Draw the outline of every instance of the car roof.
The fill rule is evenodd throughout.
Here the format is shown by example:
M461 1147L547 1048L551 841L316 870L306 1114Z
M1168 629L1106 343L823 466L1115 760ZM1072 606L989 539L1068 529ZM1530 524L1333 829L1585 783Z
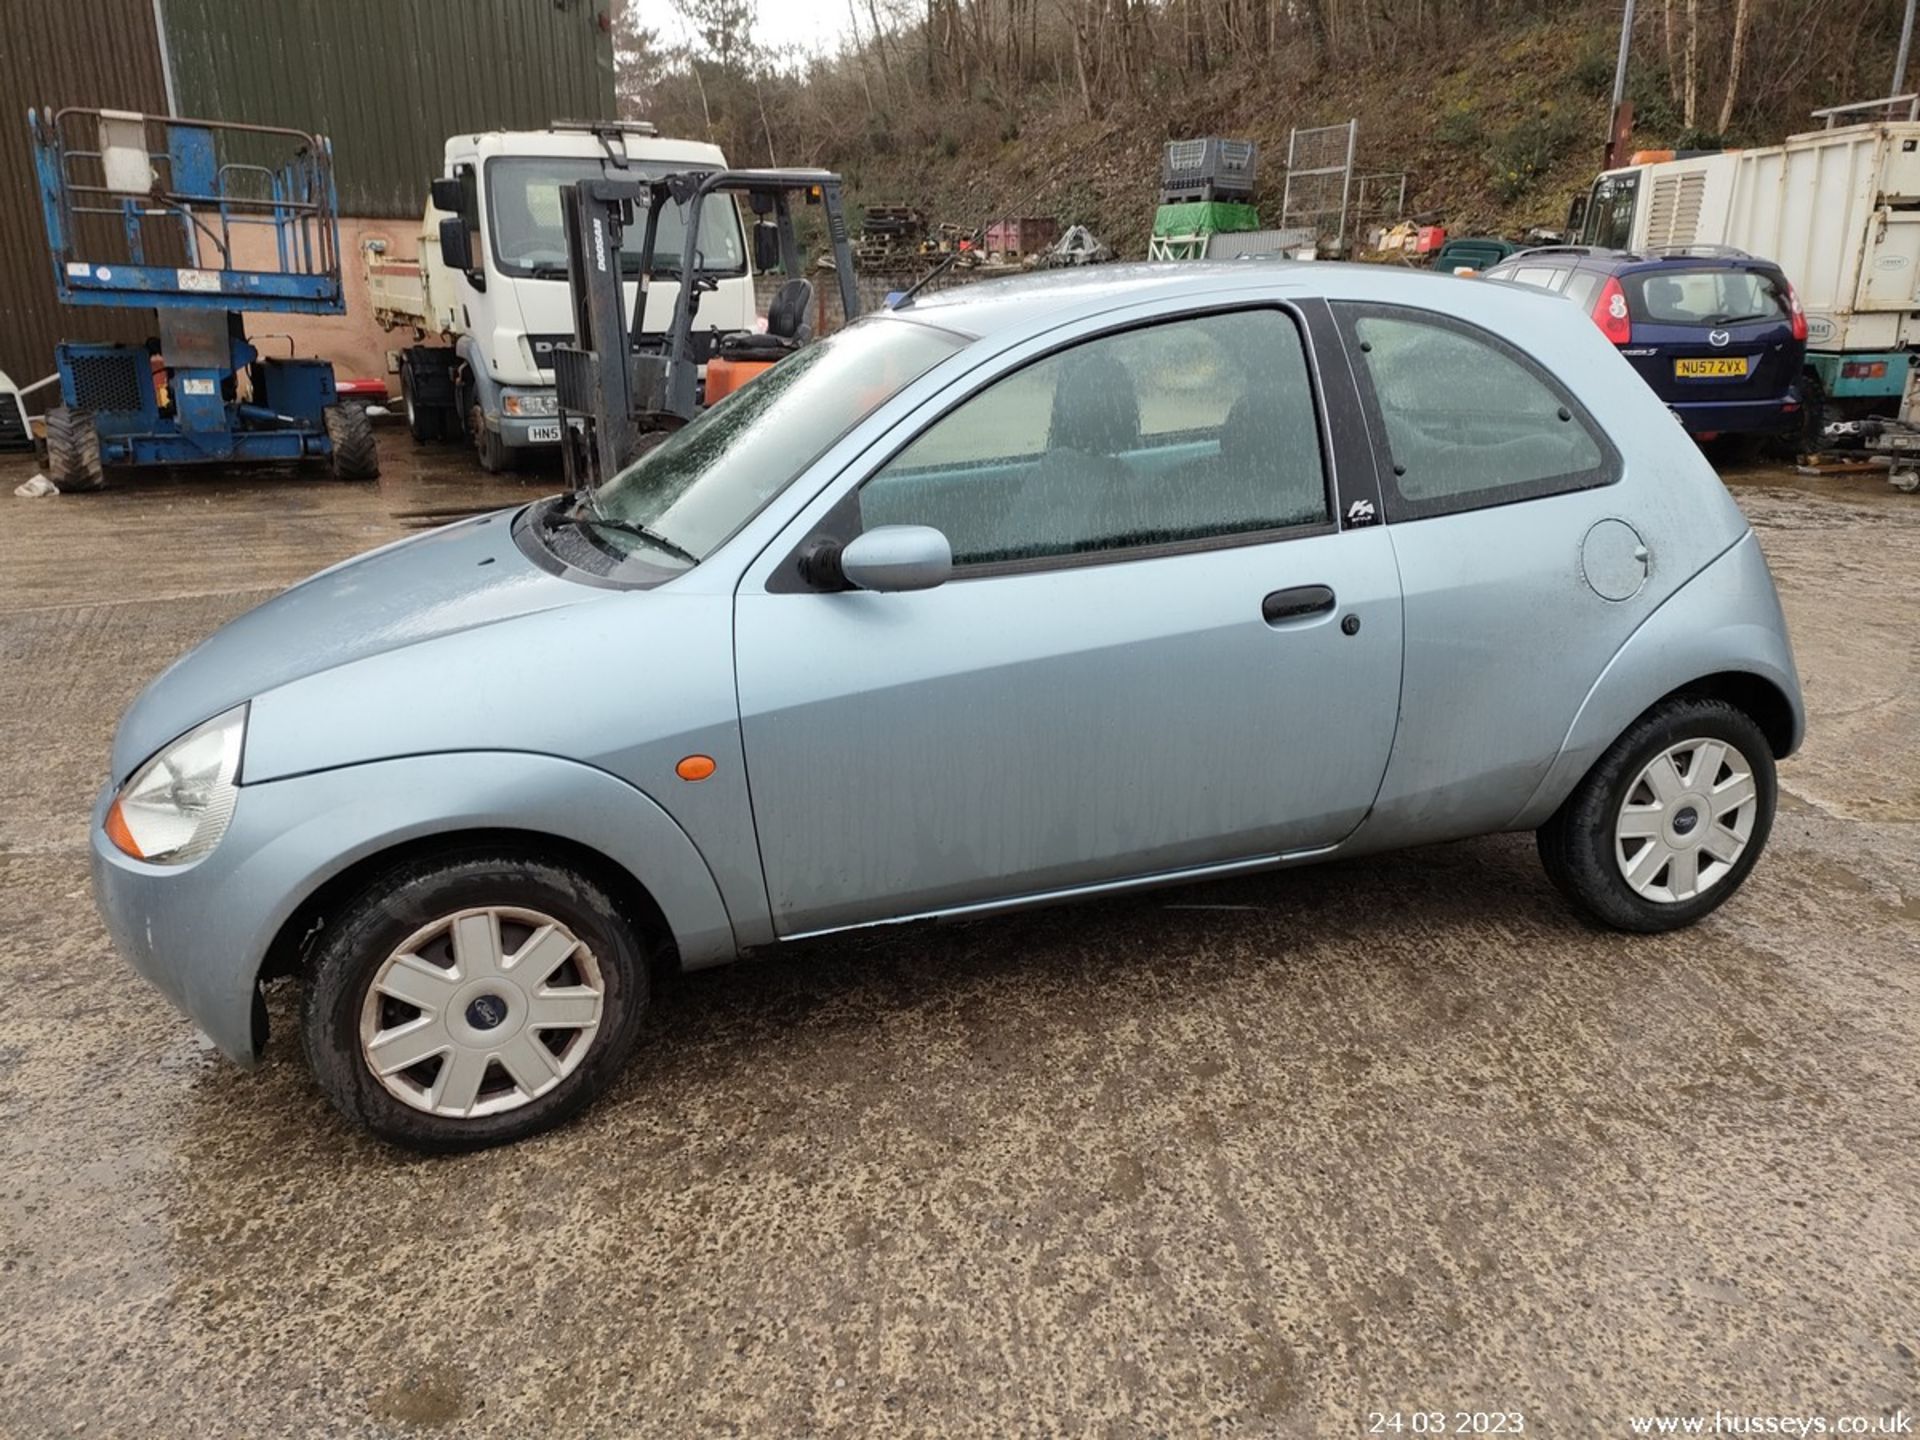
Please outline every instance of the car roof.
M979 338L1010 330L1039 330L1083 316L1154 300L1190 298L1198 305L1213 297L1228 299L1247 294L1382 302L1450 312L1473 310L1472 280L1440 272L1358 263L1261 258L1245 260L1140 262L1067 268L1014 277L974 282L917 295L896 314Z
M1567 245L1533 248L1508 256L1487 272L1523 265L1553 262L1606 270L1610 273L1631 273L1681 265L1695 269L1722 266L1732 269L1758 268L1774 272L1780 269L1774 261L1732 247L1712 245L1662 246L1636 250L1614 249L1604 247Z

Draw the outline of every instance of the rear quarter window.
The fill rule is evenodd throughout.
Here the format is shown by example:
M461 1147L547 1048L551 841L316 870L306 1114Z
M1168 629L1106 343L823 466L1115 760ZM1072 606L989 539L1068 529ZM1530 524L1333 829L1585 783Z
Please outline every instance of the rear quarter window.
M1619 475L1619 455L1570 392L1538 364L1491 333L1441 314L1377 306L1339 305L1377 437L1388 451L1383 490L1388 520L1413 520L1611 484Z
M1603 284L1603 277L1591 271L1581 270L1574 272L1563 292L1566 297L1585 309L1591 309L1595 297Z
M1522 266L1502 277L1518 283L1540 288L1553 289L1566 271L1547 266Z

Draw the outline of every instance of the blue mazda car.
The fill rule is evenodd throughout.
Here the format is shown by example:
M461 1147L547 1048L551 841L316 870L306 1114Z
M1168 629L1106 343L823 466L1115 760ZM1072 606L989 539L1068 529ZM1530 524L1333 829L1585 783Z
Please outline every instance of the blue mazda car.
M1819 435L1822 404L1817 377L1804 368L1808 323L1790 283L1776 264L1724 246L1630 251L1568 245L1525 251L1484 272L1486 277L1550 290L1579 305L1696 438L1705 442L1724 434L1774 436L1790 441Z

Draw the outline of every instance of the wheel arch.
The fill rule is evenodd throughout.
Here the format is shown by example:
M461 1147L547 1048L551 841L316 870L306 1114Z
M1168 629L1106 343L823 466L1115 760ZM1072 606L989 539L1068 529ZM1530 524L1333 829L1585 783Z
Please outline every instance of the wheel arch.
M1558 808L1615 741L1653 708L1678 696L1696 695L1722 699L1749 714L1761 728L1777 760L1797 750L1805 730L1804 705L1783 615L1756 538L1750 532L1673 594L1634 631L1588 690L1555 758L1530 797L1506 828L1535 829Z
M258 1024L246 1013L262 978L295 969L314 926L379 870L407 858L485 844L572 860L593 873L639 922L667 936L683 968L725 963L739 952L731 917L705 856L677 821L643 791L612 773L563 757L518 751L456 751L372 761L241 786L230 833L206 860L165 886L128 876L129 893L106 906L122 922L115 938L144 956L147 972L232 1058L248 1064L258 1053ZM126 868L105 855L110 881Z
M312 948L333 915L359 895L384 872L416 861L479 853L554 861L580 872L607 892L649 943L649 954L656 964L678 965L674 934L663 909L643 881L624 864L583 841L542 830L497 826L460 828L407 838L361 857L320 883L296 904L267 947L259 976L264 980L297 974L304 970Z
M1682 698L1706 698L1724 701L1745 713L1759 725L1776 760L1786 758L1797 745L1799 730L1793 702L1774 680L1752 672L1732 670L1708 675L1672 690L1641 712L1642 716L1663 703Z
M1564 749L1510 828L1533 829L1544 823L1579 786L1617 740L1655 710L1674 701L1692 698L1720 700L1747 714L1761 729L1774 759L1785 759L1798 745L1801 723L1793 702L1776 679L1752 671L1722 670L1674 686L1618 721L1602 740Z

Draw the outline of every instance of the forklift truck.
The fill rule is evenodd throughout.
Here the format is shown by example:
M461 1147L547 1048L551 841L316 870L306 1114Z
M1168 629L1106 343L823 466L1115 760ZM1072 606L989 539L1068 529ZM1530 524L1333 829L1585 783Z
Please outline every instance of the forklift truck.
M575 340L555 347L555 373L567 482L576 493L594 488L636 458L650 436L675 429L812 339L815 294L804 268L793 219L793 196L823 209L843 316L850 323L861 311L838 174L820 169L689 169L656 178L585 180L561 189ZM755 270L779 269L788 278L769 307L766 331L729 334L708 341L695 327L701 296L717 286L699 249L701 210L710 203L733 204L743 196L753 214L752 239ZM620 240L644 210L637 294L629 317L624 301ZM665 279L679 286L667 330L649 333L642 329L649 288ZM655 247L659 218L668 204L680 207L684 239L680 255L663 263Z

